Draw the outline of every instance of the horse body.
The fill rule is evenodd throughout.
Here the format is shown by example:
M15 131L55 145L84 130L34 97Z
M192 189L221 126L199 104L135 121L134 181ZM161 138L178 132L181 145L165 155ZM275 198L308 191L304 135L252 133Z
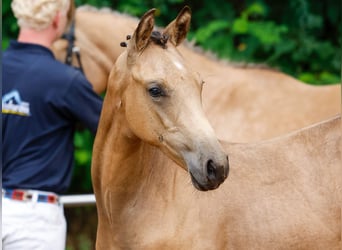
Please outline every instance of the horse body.
M326 86L312 86L301 83L291 77L278 72L259 69L236 69L232 68L229 70L217 72L209 84L204 85L203 104L207 116L219 138L229 141L242 142L250 142L270 139L318 122L340 113L340 85ZM224 84L218 79L227 79ZM234 79L230 78L229 75L234 75ZM222 98L222 93L225 93L225 98Z
M117 172L104 172L112 180L101 184L106 189L104 202L107 219L99 217L99 231L97 237L98 249L311 249L340 249L341 235L341 160L338 145L340 141L340 117L329 121L284 137L258 144L227 144L224 149L229 153L231 170L229 178L219 189L206 193L198 193L191 185L186 172L177 167L156 148L146 145L125 160L120 159ZM141 173L123 175L122 168ZM114 180L112 176L120 176L121 183Z
M97 202L98 216L97 249L294 249L341 249L341 213L342 195L341 140L340 116L335 118L278 138L263 142L247 144L222 143L225 152L229 153L230 177L226 180L228 168L225 156L201 110L199 80L172 44L178 45L185 36L189 19L189 10L185 7L174 21L169 24L161 37L168 37L169 41L160 40L158 46L150 39L153 22L153 11L147 12L139 24L127 49L118 59L110 75L99 126L94 145L92 168L92 179Z
M184 45L179 45L179 50L194 70L201 72L205 82L203 89L203 102L204 110L218 137L225 140L240 142L249 142L272 138L326 119L341 112L340 85L324 86L314 86L308 85L282 73L253 67L247 68L238 67L211 59ZM76 12L76 45L80 48L82 62L86 76L93 85L96 92L100 93L106 90L108 77L114 61L125 50L118 45L128 34L132 34L139 21L127 15L114 12L110 13L97 10L87 10L87 8L78 8ZM55 55L59 60L64 61L66 53L67 41L61 40L54 44Z
M226 191L225 205L236 213L227 221L227 227L233 231L228 231L227 235L235 245L237 249L339 249L341 245L341 208L342 204L341 159L341 120L339 116L293 133L260 143L248 144L225 144L224 149L229 153L231 170L230 178L217 192Z

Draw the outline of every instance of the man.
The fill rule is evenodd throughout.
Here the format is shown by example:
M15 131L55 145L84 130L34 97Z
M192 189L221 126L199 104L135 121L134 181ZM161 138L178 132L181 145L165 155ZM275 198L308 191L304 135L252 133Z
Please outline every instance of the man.
M80 72L55 60L50 48L53 42L61 36L65 29L70 0L13 0L11 6L20 28L19 35L17 41L11 41L9 48L3 53L2 70L2 181L3 186L2 207L2 238L3 250L37 249L60 250L65 249L66 233L66 224L63 208L59 201L59 195L67 190L71 180L73 161L73 136L76 123L81 123L96 134L99 117L102 105L102 100L93 90L90 84Z

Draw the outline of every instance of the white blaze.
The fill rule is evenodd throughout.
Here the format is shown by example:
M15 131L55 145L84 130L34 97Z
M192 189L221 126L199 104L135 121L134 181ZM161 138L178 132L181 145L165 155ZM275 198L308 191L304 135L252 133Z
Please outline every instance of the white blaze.
M184 67L182 63L177 60L174 60L173 62L178 69L180 70L184 70Z

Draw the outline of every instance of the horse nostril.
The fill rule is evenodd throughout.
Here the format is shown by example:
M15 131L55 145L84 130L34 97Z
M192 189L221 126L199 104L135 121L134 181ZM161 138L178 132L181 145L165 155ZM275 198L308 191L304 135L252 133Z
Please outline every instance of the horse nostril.
M209 160L207 163L207 170L208 178L211 180L215 180L216 178L216 172L217 172L214 164L212 160Z

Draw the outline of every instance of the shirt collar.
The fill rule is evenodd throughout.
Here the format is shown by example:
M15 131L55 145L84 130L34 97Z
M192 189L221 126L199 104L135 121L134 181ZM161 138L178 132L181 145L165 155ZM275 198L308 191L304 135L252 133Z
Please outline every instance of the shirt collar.
M32 43L29 43L19 42L15 40L11 40L10 42L9 49L22 50L24 50L28 52L43 54L47 54L53 57L54 59L54 55L50 49L41 45Z

